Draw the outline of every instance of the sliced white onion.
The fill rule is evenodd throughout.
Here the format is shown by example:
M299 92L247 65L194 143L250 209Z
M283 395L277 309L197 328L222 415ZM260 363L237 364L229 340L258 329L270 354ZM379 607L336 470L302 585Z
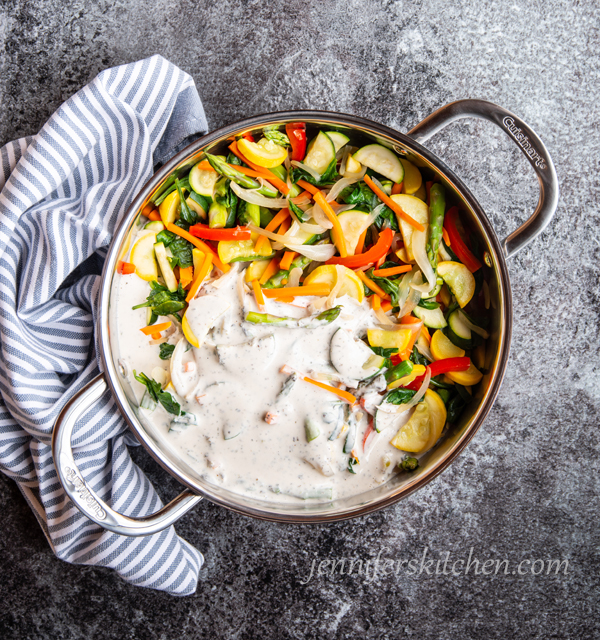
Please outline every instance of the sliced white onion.
M335 306L335 302L337 295L339 291L343 285L345 277L344 268L340 265L336 265L336 283L327 298L325 305L327 308L331 308Z
M383 327L383 328L388 329L391 327L396 327L396 323L380 308L373 311L375 315Z
M373 177L371 177L371 179L376 186L382 191L385 193L387 193L386 192L383 186L378 180L377 178Z
M427 280L427 284L419 285L411 284L411 287L423 293L428 293L434 289L437 283L435 273L428 259L426 245L426 231L414 230L412 234L412 248L416 263L419 267Z
M284 208L289 204L286 198L270 198L260 195L254 190L244 189L232 180L230 183L230 187L236 194L239 197L247 202L268 208Z
M483 328L478 326L471 322L468 318L463 312L459 310L459 316L466 326L468 326L470 330L479 335L485 339L489 338L489 333Z
M291 161L289 152L284 161L284 166L286 170L288 173L288 178L289 176L289 172L291 164Z
M420 291L412 287L412 284L420 285L422 282L422 276L420 270L415 272L410 283L411 288L405 302L401 308L399 315L400 318L411 313L421 299Z
M329 202L335 201L337 197L346 187L351 185L361 179L360 177L356 177L360 174L353 174L352 177L344 177L336 182L332 187L327 196L326 199ZM366 173L366 166L364 170ZM364 177L364 171L362 177Z
M339 171L339 174L343 177L345 177L346 171L346 169L347 159L350 152L350 148L349 145L344 145L343 150Z
M333 202L329 204L337 215L345 211L350 210L355 208L355 205L349 204L342 205L338 205L338 204Z
M288 280L286 287L298 287L300 284L300 278L303 272L302 268L298 267L294 267L289 273Z
M317 182L320 181L321 175L315 170L307 165L303 163L298 161L292 160L291 165L297 168L301 169L312 176Z
M418 391L408 403L398 405L394 405L390 403L382 403L378 409L391 414L400 414L405 412L418 404L425 394L428 388L431 378L431 371L429 367L427 367L424 379Z
M316 235L320 235L326 231L326 229L317 224L313 224L306 222L301 222L293 211L290 209L291 216L295 223L297 223L299 228L308 233Z
M325 262L334 256L336 250L334 245L332 244L305 245L299 244L285 243L285 246L290 250L299 253L312 260L315 261Z
M315 204L312 210L312 216L317 224L325 229L329 229L333 228L333 224L326 215L318 204Z
M431 362L434 360L429 347L420 337L415 346L421 355L423 356Z
M410 284L412 280L416 273L416 269L414 267L411 271L404 274L400 280L398 291L398 305L402 308L406 302L408 296L411 291Z

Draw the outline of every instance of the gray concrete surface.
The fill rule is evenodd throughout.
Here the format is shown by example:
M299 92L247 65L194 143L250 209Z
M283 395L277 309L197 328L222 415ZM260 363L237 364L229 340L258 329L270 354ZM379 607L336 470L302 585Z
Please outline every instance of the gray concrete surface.
M599 12L595 1L445 2L441 0L394 2L381 0L206 2L4 0L0 7L0 143L35 132L57 106L104 68L160 53L193 75L202 95L212 128L260 112L289 108L323 108L366 116L405 131L443 103L466 97L487 98L515 112L537 130L553 156L561 184L560 210L547 232L510 262L515 309L513 348L504 385L494 409L466 452L438 479L397 506L361 519L327 526L283 526L251 520L205 503L181 521L177 529L207 556L196 596L180 599L128 585L108 570L66 565L54 557L22 497L12 482L0 476L0 638L421 638L599 638L598 606L599 332L599 232ZM428 145L461 176L481 202L502 238L532 211L538 195L533 172L513 145L488 123L468 122L452 125ZM309 576L312 560L376 559L415 560L413 576L405 567L397 575L365 574ZM510 561L508 574L439 575L426 561L432 559L467 560L471 547L477 560ZM177 492L176 483L137 450L135 456L168 498ZM568 560L568 575L545 575L548 559ZM547 562L541 575L532 575L527 560Z

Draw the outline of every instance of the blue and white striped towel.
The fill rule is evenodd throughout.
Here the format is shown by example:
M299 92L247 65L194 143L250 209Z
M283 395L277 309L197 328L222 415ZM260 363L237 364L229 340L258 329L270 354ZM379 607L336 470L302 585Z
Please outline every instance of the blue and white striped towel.
M9 143L0 150L0 386L0 469L16 481L35 513L57 557L69 562L110 567L134 584L182 595L194 593L203 559L201 553L176 535L173 527L152 536L134 539L106 532L82 515L66 496L59 483L51 455L51 435L54 422L67 401L100 372L95 332L101 263L114 232L133 197L153 173L154 164L167 159L177 147L208 130L203 108L192 78L161 57L155 57L107 70L61 106L37 135ZM126 446L137 444L108 393L77 425L73 439L75 457L88 482L102 498L123 514L139 516L155 512L162 504L152 485L131 459Z

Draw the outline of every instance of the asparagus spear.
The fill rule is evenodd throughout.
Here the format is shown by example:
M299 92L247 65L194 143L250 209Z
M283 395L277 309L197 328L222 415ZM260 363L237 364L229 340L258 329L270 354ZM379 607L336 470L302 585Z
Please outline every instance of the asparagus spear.
M206 157L216 172L245 188L252 189L257 189L257 192L267 197L274 197L278 194L276 189L267 185L261 186L259 182L237 170L233 168L228 164L216 156L206 153Z
M437 183L432 185L430 192L430 234L428 246L428 258L433 268L437 269L438 253L439 244L442 238L442 233L445 211L445 189L441 184Z

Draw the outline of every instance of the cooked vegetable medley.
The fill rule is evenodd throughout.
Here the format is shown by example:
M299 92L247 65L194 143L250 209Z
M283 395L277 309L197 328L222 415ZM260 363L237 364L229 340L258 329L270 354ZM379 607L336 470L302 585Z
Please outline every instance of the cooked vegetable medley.
M425 180L420 168L381 144L350 139L345 133L293 123L232 140L224 155L204 154L199 162L169 177L142 212L142 223L129 254L117 267L122 277L120 304L135 312L137 335L121 333L122 351L130 357L146 415L167 426L170 435L208 479L245 493L320 500L358 493L385 481L392 472L410 473L419 467L418 456L433 448L448 425L456 422L484 375L490 290L484 276L482 246L440 182ZM259 454L269 446L273 456Z

